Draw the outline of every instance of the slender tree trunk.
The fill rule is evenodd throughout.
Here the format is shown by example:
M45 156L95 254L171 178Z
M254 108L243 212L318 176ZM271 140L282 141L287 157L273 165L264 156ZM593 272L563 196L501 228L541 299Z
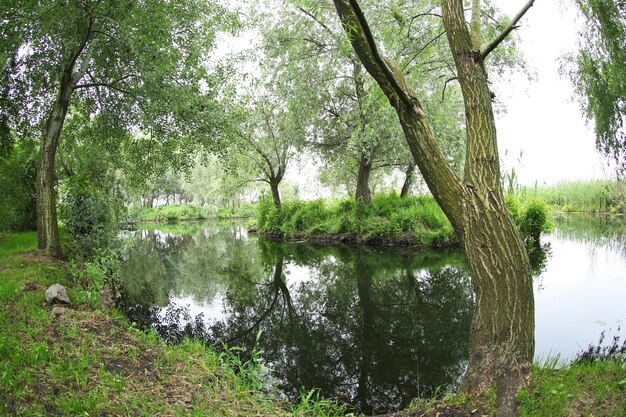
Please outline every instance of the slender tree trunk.
M269 183L271 188L272 198L274 205L277 209L281 209L281 203L280 194L278 186L279 186L280 180L274 179L270 179Z
M405 179L401 190L400 197L403 198L409 195L410 190L413 184L414 180L415 167L415 163L411 162L408 166L406 171L405 174Z
M365 157L362 157L359 163L359 168L358 172L355 198L357 202L360 200L365 204L370 204L371 200L371 192L369 186L369 182L371 171L372 170L371 166Z
M513 416L516 412L516 393L529 373L534 351L534 303L531 274L528 257L519 233L506 207L499 186L499 167L495 125L486 73L480 52L474 46L464 18L462 0L442 0L442 14L463 94L466 113L467 141L464 180L460 179L454 172L436 141L424 110L401 72L379 55L370 30L356 0L334 0L339 16L357 54L368 71L378 83L396 110L411 152L430 190L450 220L461 240L467 257L476 298L471 333L471 349L469 366L463 381L464 390L481 395L496 387L498 416Z
M57 259L63 257L57 220L54 180L54 172L55 158L63 126L67 113L73 89L72 69L66 71L62 78L59 93L46 122L42 139L36 181L36 202L37 214L38 248L46 252L51 256Z

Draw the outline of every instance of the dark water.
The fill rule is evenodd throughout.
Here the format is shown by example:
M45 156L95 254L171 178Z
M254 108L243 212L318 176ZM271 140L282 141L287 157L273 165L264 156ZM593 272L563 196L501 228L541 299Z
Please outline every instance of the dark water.
M358 411L368 413L399 409L418 396L432 396L435 390L454 385L462 375L469 353L469 327L473 308L471 284L460 252L420 253L404 250L315 246L303 243L277 243L248 236L241 225L208 223L137 231L129 239L123 271L124 303L130 317L140 325L155 327L165 340L172 341L189 334L220 346L221 341L242 347L244 356L255 348L263 350L262 358L270 365L281 392L294 399L302 389L319 388L324 396L353 404ZM560 355L567 359L597 340L602 331L612 334L626 317L626 221L621 218L572 216L557 219L555 232L548 236L535 268L537 360Z

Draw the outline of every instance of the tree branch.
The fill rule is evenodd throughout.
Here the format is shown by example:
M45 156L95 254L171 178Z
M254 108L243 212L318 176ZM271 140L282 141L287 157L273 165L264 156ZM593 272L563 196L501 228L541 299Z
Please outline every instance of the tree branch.
M361 27L367 43L370 49L373 58L384 74L397 96L409 107L413 106L412 100L399 85L395 77L380 54L375 41L373 35L361 8L356 0L349 0L349 3Z
M501 32L499 36L494 39L485 49L481 54L481 59L484 61L490 53L500 45L512 31L518 27L517 24L519 21L533 5L535 0L529 0L528 2L513 19L509 25Z
M458 77L453 77L445 81L444 86L442 92L442 98L441 103L442 101L442 104L445 99L445 94L448 83L455 80L458 80Z

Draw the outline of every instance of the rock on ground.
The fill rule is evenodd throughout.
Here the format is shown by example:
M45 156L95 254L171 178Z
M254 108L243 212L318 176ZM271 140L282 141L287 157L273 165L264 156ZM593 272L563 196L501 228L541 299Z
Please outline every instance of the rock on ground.
M59 301L65 303L69 304L70 302L66 289L62 285L58 284L54 284L47 289L45 295L47 302L51 303Z

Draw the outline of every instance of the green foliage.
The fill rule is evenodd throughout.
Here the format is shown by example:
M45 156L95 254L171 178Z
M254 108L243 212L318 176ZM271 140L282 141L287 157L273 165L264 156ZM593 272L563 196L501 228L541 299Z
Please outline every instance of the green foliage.
M169 205L167 206L161 206L157 208L156 213L156 221L161 221L169 223L172 223L182 219L200 219L206 217L202 214L202 210L200 207L191 205Z
M522 206L520 200L513 194L505 194L505 202L507 206L508 210L516 224L519 225L522 217Z
M426 246L447 241L453 236L453 230L449 222L433 198L424 196L401 198L396 194L374 196L370 205L355 203L353 199L345 199L327 202L320 200L308 202L285 202L281 209L276 209L267 197L261 199L257 212L257 225L260 232L273 231L288 236L329 234L333 235L348 234L359 240L406 238ZM549 219L549 207L539 199L527 200L523 206L515 195L507 195L505 199L508 207L525 240L539 242L540 235L551 231L552 225Z
M550 216L550 210L548 206L543 200L535 198L533 199L528 199L522 204L517 196L512 194L508 194L504 197L508 209L515 222L520 230L523 239L528 243L532 243L539 244L541 233L549 233L552 229L552 223L549 218Z
M35 188L36 166L36 154L34 141L22 141L9 149L5 155L0 155L0 231L11 231L32 230L36 229Z
M261 232L272 231L288 236L330 234L346 234L360 240L380 240L402 238L427 246L437 242L446 242L452 237L453 231L449 222L433 198L424 196L401 198L396 194L374 196L370 205L356 204L352 198L327 202L320 200L305 202L284 202L281 209L276 209L267 198L260 200L257 213L257 226Z
M103 249L109 246L113 240L117 226L115 199L94 186L88 178L76 175L68 179L63 185L61 195L60 218L69 236L70 251L82 259L90 258L98 249Z
M545 202L538 200L531 200L525 204L524 209L519 221L519 227L523 237L526 239L531 238L535 242L539 242L540 236L541 234L550 232L552 227L549 218L549 209Z
M580 34L580 47L576 56L569 58L570 67L565 69L576 89L582 107L588 119L595 121L596 144L598 149L617 163L617 169L623 173L626 169L626 132L624 128L626 112L624 105L626 97L626 76L624 70L626 63L626 4L612 0L575 0L587 21Z

